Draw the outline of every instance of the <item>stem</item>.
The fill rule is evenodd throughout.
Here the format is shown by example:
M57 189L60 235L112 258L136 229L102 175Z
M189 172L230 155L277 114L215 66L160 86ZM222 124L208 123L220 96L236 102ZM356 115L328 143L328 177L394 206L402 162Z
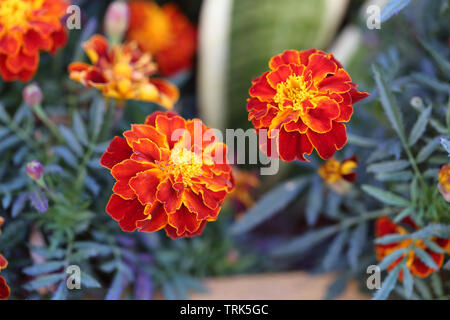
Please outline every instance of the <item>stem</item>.
M341 222L339 226L340 226L341 229L346 228L367 220L370 220L384 216L390 215L395 213L395 211L390 208L384 208L384 209L373 211L363 215L354 217Z
M14 122L11 122L7 124L11 131L12 131L20 138L25 142L32 148L34 149L38 149L39 147L37 143L29 137L29 135Z
M58 141L58 142L62 143L62 140L61 135L57 126L50 120L45 112L40 105L36 105L32 107L33 112L34 112L37 116L44 124L50 131Z

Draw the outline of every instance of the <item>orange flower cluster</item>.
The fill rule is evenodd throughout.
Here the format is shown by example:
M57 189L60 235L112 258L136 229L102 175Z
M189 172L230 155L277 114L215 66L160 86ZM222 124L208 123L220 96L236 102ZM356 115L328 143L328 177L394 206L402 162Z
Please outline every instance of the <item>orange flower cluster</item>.
M60 20L65 15L68 4L66 0L0 0L0 74L5 81L12 81L18 79L25 82L31 79L35 74L38 67L40 55L40 51L47 51L55 54L57 50L65 45L67 41L67 35L64 27Z
M191 68L193 63L193 59L196 49L197 30L175 4L169 3L159 7L155 2L141 1L133 1L129 4L130 10L130 23L127 38L128 40L137 42L142 50L152 54L157 61L160 73L165 76L170 76L182 70Z
M449 164L442 166L438 173L438 179L439 181L438 188L440 192L444 198L447 202L450 202L450 164Z
M349 121L353 113L353 104L368 96L368 93L358 91L357 87L339 62L330 54L314 49L303 51L288 50L283 53L272 58L269 63L270 70L253 80L247 105L249 117L257 131L263 129L267 130L268 140L267 146L262 145L262 150L270 156L278 156L285 161L292 161L296 159L306 161L304 155L312 153L314 147L322 159L330 159L336 151L342 149L347 141L345 122ZM273 138L278 150L270 150Z
M382 261L387 256L398 249L407 248L412 244L426 251L431 257L439 268L442 266L444 259L444 254L438 253L427 247L423 240L419 239L409 239L400 242L382 245L379 244L375 245L375 249L378 261ZM377 237L382 237L391 234L400 234L404 235L408 233L405 227L408 227L413 230L419 229L412 219L408 217L403 220L401 225L395 223L387 217L383 217L376 220L375 231ZM406 253L391 264L387 270L391 270L407 256L406 265L413 275L423 278L432 273L437 271L427 266L420 258L416 256L412 249ZM450 253L450 239L444 239L435 237L429 240L437 244L440 247ZM401 271L398 278L402 279L403 275Z
M233 190L233 178L231 168L226 161L226 145L218 142L212 131L198 119L186 120L174 113L155 112L147 118L145 124L135 125L123 134L125 138L115 137L101 159L101 164L108 169L117 181L113 188L113 193L105 209L119 224L122 230L131 232L137 229L144 232L154 232L164 228L168 236L174 239L182 237L191 237L201 234L207 222L216 220L226 195Z
M149 78L156 73L157 67L150 54L142 53L135 43L114 46L110 49L107 41L103 36L95 35L84 44L84 48L93 65L79 62L74 62L69 66L70 78L81 83L87 87L93 87L102 91L104 96L114 98L120 101L131 99L139 100L156 103L168 109L173 108L174 104L179 98L179 92L177 88L165 80L158 78Z
M10 294L10 289L6 282L6 281L1 275L0 278L0 300L4 300L8 298ZM8 264L8 262L1 253L0 256L0 271L6 268ZM1 216L0 218L0 227L3 225L4 221L4 220ZM0 232L1 234L1 229Z

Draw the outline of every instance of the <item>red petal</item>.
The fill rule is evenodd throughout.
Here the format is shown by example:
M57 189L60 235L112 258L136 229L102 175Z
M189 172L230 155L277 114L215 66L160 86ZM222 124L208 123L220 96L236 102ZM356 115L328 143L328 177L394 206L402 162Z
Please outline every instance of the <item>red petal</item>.
M313 149L312 145L305 134L301 134L297 132L287 132L281 129L279 137L279 155L282 160L287 161L293 161L297 158L301 161L307 161L304 155L306 154L310 155Z
M332 130L326 133L317 133L309 129L306 133L310 141L317 151L319 155L322 159L326 160L330 158L335 154L336 150L339 150L343 148L347 142L346 130L345 125L341 124L342 123L333 122Z
M168 222L172 227L176 229L177 236L183 235L186 231L191 233L196 232L199 228L201 224L202 220L197 220L197 215L189 211L185 206L181 206L179 210L172 214L168 214Z
M0 278L0 300L4 300L7 299L10 295L10 289L6 282L6 281L1 275Z
M130 158L132 153L132 149L128 145L125 139L117 136L114 137L105 153L102 156L100 162L101 165L109 169L112 169L112 167L126 159Z
M324 79L319 83L318 88L320 92L329 92L344 93L350 91L352 87L351 86L352 81L350 77L347 72L343 69L339 69L335 74L328 77Z
M144 139L140 139L136 142L133 142L133 143L132 147L134 152L138 154L142 160L150 162L161 161L162 159L162 153L158 146L152 141L146 138L142 138ZM136 160L139 158L132 158Z
M167 145L166 137L161 133L154 127L149 125L145 125L139 124L140 125L133 124L131 126L131 130L124 132L124 136L127 140L128 144L131 146L140 139L144 139L145 138L150 140L160 147L164 148L168 148L168 143Z
M0 255L0 270L5 269L7 267L8 263L8 262L1 253Z
M313 101L317 106L313 109L309 109L309 111L306 115L302 116L302 121L312 130L319 133L325 133L330 131L332 127L332 121L338 117L340 113L339 107L337 102L327 97L319 97Z
M157 190L156 196L158 200L164 204L165 211L169 214L173 213L180 208L182 201L181 194L183 187L178 191L173 188L171 180L168 178L162 182L158 185Z
M164 209L162 203L157 202L153 205L146 205L145 213L149 216L145 219L137 222L137 226L139 229L139 231L146 232L154 232L159 230L163 228L167 225L168 221L168 217Z
M178 116L178 114L174 112L167 112L159 111L155 111L149 116L147 116L145 123L147 125L156 126L156 118L162 115L167 117L170 118L175 117L173 116Z
M220 209L220 207L213 210L209 208L204 204L202 196L196 194L190 190L186 189L183 194L183 202L188 209L192 212L196 213L199 220L216 220Z
M119 225L123 231L132 232L137 228L136 223L137 221L145 219L146 217L143 213L145 208L140 204L138 200L123 200L120 196L113 194L110 199L106 207L106 211L114 220L119 221Z
M153 164L147 163L141 163L128 159L116 165L112 168L111 173L117 181L113 188L113 192L121 196L122 198L131 200L135 198L135 194L133 190L129 185L129 180L138 174L137 173L151 169L155 167Z
M175 240L183 237L188 238L197 236L201 234L207 223L206 221L205 221L201 223L200 226L197 231L193 232L191 232L187 231L180 235L177 234L177 230L169 225L166 226L165 229L167 235L171 238Z
M4 53L9 56L14 56L19 53L20 45L18 38L17 40L17 35L14 33L5 33L0 39L0 53Z
M152 169L147 171L138 173L134 178L130 179L129 185L133 189L139 200L143 205L148 204L152 204L156 197L157 186L159 185L160 179L158 175L160 171L157 169Z
M266 71L263 75L258 78L253 81L255 81L251 88L250 87L249 92L250 96L259 98L262 101L268 101L268 102L272 101L275 94L276 94L276 90L273 89L267 81L266 76L270 73Z
M312 54L309 58L309 64L305 70L305 74L308 74L309 71L311 71L312 77L315 83L319 83L323 79L329 74L335 73L337 69L337 65L326 56L319 52Z
M275 89L277 88L277 84L280 83L285 82L289 76L293 73L289 65L280 65L276 70L271 72L267 75L267 79L270 85Z
M295 64L299 64L300 62L300 56L298 51L294 50L286 50L285 52L272 58L269 63L269 67L273 70L277 68L282 65Z
M350 94L352 98L352 104L353 104L371 95L368 93L355 90L353 91L351 91Z
M159 115L155 120L156 130L166 136L167 141L169 145L169 149L172 149L174 144L178 141L181 136L179 135L173 137L174 131L176 135L178 133L185 129L185 120L178 115L170 117L166 115Z

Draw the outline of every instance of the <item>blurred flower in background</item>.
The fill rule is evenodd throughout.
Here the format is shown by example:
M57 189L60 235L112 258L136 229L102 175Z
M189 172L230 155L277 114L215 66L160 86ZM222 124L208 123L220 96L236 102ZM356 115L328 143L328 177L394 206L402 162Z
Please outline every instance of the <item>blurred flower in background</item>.
M10 289L5 280L4 277L0 276L0 300L3 300L8 298L10 294ZM1 271L1 270L6 268L8 264L8 262L1 253L0 256L0 273ZM1 226L2 226L4 222L4 218L0 216L0 235L1 233Z
M158 65L158 69L163 76L170 76L180 71L191 68L193 64L193 60L196 50L196 43L197 33L196 28L180 10L177 5L170 3L166 4L161 7L154 2L138 1L129 2L130 10L130 24L127 36L127 40L136 41L141 49L153 55Z
M251 97L248 101L247 108L249 112L249 118L257 130L268 129L268 140L276 140L278 156L285 161L292 161L296 159L306 161L304 155L312 153L314 147L321 158L328 159L334 155L336 151L342 149L347 142L346 128L344 123L350 121L353 111L353 104L364 98L369 97L368 93L358 91L350 77L339 62L330 54L314 49L303 51L288 50L283 53L272 58L269 64L271 70L264 73L259 77L253 80L249 93ZM275 151L270 149L270 142L266 147L262 147L263 151L272 156Z
M38 180L41 179L41 178L44 173L44 168L42 164L38 161L37 160L33 160L26 165L26 171L29 177L34 180Z
M438 177L439 182L438 184L438 188L440 192L444 198L447 202L450 202L450 164L446 164L439 170Z
M235 186L235 189L230 193L229 198L237 214L236 218L239 219L245 211L252 207L255 202L251 194L252 191L257 188L261 185L261 181L258 177L257 172L253 172L240 169L234 166L232 169L233 170L233 174Z
M415 247L426 252L431 258L439 269L442 265L444 260L444 254L435 251L422 239L409 239L388 244L379 244L375 245L376 256L379 261L381 261L390 254L399 249L403 248L408 250L400 256L396 260L389 265L388 270L392 270L396 266L404 259L406 259L406 265L413 275L423 278L438 270L429 267L429 262L425 262L417 256L417 251L413 249ZM409 233L407 229L418 230L419 228L410 217L408 217L402 220L402 225L395 223L387 217L378 218L375 224L375 232L377 237L381 237L392 234L405 235ZM450 239L444 239L436 237L426 240L441 248L450 254ZM398 277L402 278L403 275L401 271Z
M67 41L67 35L64 26L61 22L61 18L65 15L68 2L64 0L10 0L6 1L2 0L0 3L0 74L5 81L12 81L18 79L24 82L28 81L34 76L38 67L40 57L40 51L47 51L55 55L57 50L65 45Z
M43 94L41 89L37 83L33 83L26 86L23 91L23 99L29 106L33 107L42 103L43 99Z
M207 222L217 220L224 199L233 188L231 167L226 163L226 146L215 141L214 135L205 140L203 133L210 128L204 126L200 120L185 120L174 113L155 112L147 118L144 125L132 125L132 129L123 134L125 138L115 137L101 159L101 164L108 169L117 181L113 188L113 193L105 209L119 224L124 231L133 231L154 232L164 228L168 236L174 239L182 237L191 237L201 234ZM182 136L175 140L172 133L179 129ZM222 155L222 159L216 159L217 154ZM198 141L199 129L202 138Z
M341 162L334 158L328 159L325 163L321 165L318 171L319 174L322 178L328 185L331 188L335 191L340 194L345 194L349 189L356 178L355 170L358 164L357 162L357 158L358 157L354 156Z
M156 73L157 67L150 54L141 52L134 42L121 45L115 45L110 49L107 39L100 35L95 35L84 44L84 48L93 65L80 62L75 62L69 65L70 78L83 84L88 87L93 87L102 91L104 96L119 100L119 105L123 105L124 101L130 99L139 100L156 103L168 109L172 109L179 96L178 88L162 78L149 78Z

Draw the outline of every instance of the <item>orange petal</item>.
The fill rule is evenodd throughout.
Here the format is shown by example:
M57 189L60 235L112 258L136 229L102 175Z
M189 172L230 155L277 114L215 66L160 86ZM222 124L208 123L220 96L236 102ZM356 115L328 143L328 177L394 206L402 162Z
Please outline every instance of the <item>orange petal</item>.
M302 121L312 130L318 133L324 133L329 132L332 128L332 121L338 117L340 113L339 106L337 102L327 97L321 97L314 99L313 103L317 106L313 109L309 109L309 111L306 115L302 116Z
M0 270L4 269L8 266L8 262L1 253L0 256Z
M270 72L265 72L264 74L254 80L254 84L252 86L249 90L249 93L251 97L256 97L260 99L261 101L265 101L269 102L273 100L274 95L276 94L276 90L273 89L268 82L266 78L269 73Z
M320 92L330 92L343 93L347 92L351 90L351 79L347 72L343 69L339 69L336 73L324 79L318 84L318 88Z
M162 114L155 119L155 126L157 131L161 133L165 136L168 143L170 149L172 149L175 143L179 140L180 136L173 136L174 131L176 133L180 132L186 128L184 119L177 115L173 116L169 116L165 114Z
M277 69L271 72L267 75L267 79L268 83L272 86L272 88L276 89L278 84L286 81L289 76L293 73L292 70L289 65L280 65Z
M277 68L282 65L295 64L299 64L300 62L300 56L298 51L294 50L286 50L285 52L272 58L269 63L269 67L273 70Z
M318 52L313 54L309 58L309 63L305 70L306 75L311 70L312 77L315 83L319 83L321 81L329 74L335 73L337 70L337 65L332 61L328 57L322 53Z
M169 148L167 143L166 138L162 133L158 132L155 127L149 125L131 124L131 130L124 132L124 136L127 140L128 144L131 146L140 139L144 139L145 138L150 140L158 146L162 148Z
M155 165L148 163L141 163L128 159L116 165L112 168L111 173L117 181L113 188L113 192L125 199L129 199L130 200L135 198L135 194L133 190L129 185L129 180L138 174L137 173L151 169L155 167Z
M194 237L200 235L203 231L207 223L208 222L204 221L200 224L200 227L194 232L185 231L183 234L179 235L177 233L177 229L174 228L169 225L166 226L165 229L167 235L171 238L175 240L175 239L182 238L182 237L189 238Z
M181 197L184 187L182 186L176 190L173 186L171 180L168 178L162 182L158 185L157 190L156 196L159 201L164 204L164 208L167 214L171 214L175 212L175 211L179 209L182 203L182 197Z
M200 226L202 221L197 219L197 215L189 211L185 206L181 206L179 210L172 214L168 214L168 222L172 227L176 229L177 236L181 236L186 232L192 233L197 231Z
M161 161L162 159L162 154L161 150L154 142L149 139L145 138L141 139L140 138L137 142L133 142L133 147L132 145L133 151L140 157L133 157L133 159L138 160L150 162ZM166 156L169 153L165 153Z
M149 82L155 86L157 86L156 87L160 94L160 99L159 103L164 107L170 109L172 109L175 103L178 101L179 97L179 92L178 88L169 82L163 79L152 78Z
M145 213L148 214L147 218L143 220L137 222L137 226L139 229L139 231L146 232L155 232L165 227L168 222L168 218L167 214L164 209L162 204L156 201L155 204L146 206Z
M208 221L217 219L217 216L219 212L220 208L212 209L208 208L204 203L201 195L196 194L190 190L186 189L183 194L183 202L188 209L192 212L196 213L199 220L208 220Z

